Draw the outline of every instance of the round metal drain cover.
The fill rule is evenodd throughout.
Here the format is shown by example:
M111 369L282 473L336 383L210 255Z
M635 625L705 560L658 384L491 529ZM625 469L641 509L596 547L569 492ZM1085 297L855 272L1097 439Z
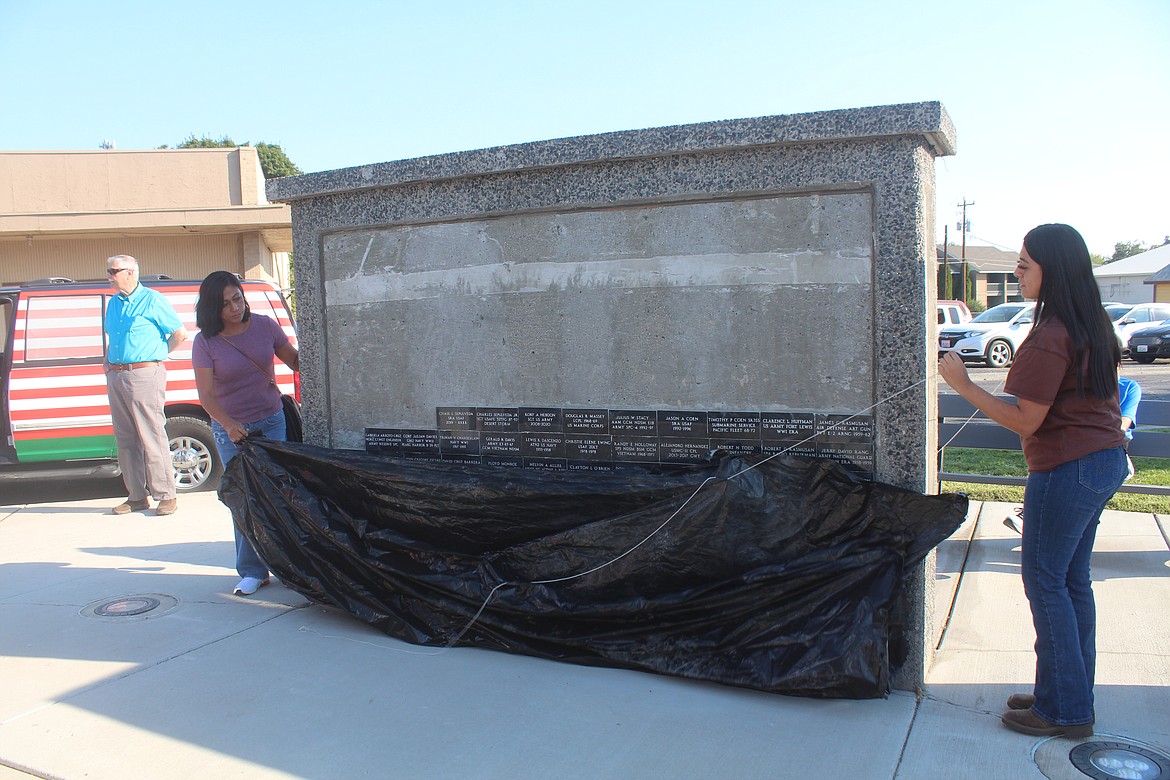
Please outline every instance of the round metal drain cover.
M172 596L161 594L134 594L104 599L89 605L82 610L83 616L113 619L138 618L148 618L165 614L177 606L178 600Z
M1089 741L1077 745L1069 752L1069 759L1076 768L1085 775L1096 780L1170 780L1170 757L1131 743L1111 741Z
M132 596L117 599L102 604L95 608L94 613L101 616L128 616L139 615L157 608L161 603L158 599L148 596Z

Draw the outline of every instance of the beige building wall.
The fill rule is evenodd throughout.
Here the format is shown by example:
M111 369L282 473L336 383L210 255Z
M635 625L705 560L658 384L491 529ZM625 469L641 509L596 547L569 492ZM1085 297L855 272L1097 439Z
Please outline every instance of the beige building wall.
M291 219L289 206L269 203L256 150L251 147L217 149L0 152L0 282L10 284L48 277L89 279L102 277L107 256L127 253L139 259L144 273L198 279L215 270L227 270L252 278L267 279L288 290Z

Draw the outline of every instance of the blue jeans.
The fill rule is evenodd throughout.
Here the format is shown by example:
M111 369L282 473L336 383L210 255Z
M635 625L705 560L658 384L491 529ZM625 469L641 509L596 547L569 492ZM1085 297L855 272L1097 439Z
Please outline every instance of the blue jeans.
M240 577L254 577L262 581L269 576L268 568L258 555L249 541L234 525L236 557L236 569ZM244 425L250 435L258 434L264 438L276 441L284 441L286 437L285 415L282 409L272 416ZM238 454L238 448L221 425L213 419L211 425L214 439L221 459L225 466Z
M1029 473L1024 496L1022 551L1022 575L1024 588L1031 607L1036 635L1035 713L1043 719L1058 725L1080 725L1094 722L1095 634L1095 604L1091 585L1090 559L1100 517L1106 505L1127 476L1126 451L1121 447L1100 451L1061 465L1048 472Z

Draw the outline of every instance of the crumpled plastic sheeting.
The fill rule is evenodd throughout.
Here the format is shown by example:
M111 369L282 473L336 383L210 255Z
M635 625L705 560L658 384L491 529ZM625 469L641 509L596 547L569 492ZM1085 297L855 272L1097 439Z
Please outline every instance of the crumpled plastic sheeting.
M857 482L831 461L776 457L741 474L752 462L725 457L705 466L661 467L588 475L392 459L363 453L257 439L244 442L221 482L220 494L240 528L282 582L313 601L340 608L400 640L427 646L470 645L582 664L630 668L793 695L870 698L888 695L890 674L891 611L911 567L961 525L968 501L959 495L926 496L880 483Z

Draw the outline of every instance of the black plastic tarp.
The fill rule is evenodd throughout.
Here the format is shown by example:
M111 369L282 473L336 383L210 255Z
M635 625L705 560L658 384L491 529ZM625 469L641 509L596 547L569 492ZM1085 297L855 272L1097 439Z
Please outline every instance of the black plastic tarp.
M655 467L588 475L396 459L307 445L248 440L227 470L219 490L236 523L282 582L313 601L338 607L402 641L429 646L470 645L582 664L631 668L794 695L869 698L888 694L891 664L892 611L911 568L961 524L968 500L956 495L926 496L880 483L858 482L831 461L776 457L762 463L722 457L705 466Z

